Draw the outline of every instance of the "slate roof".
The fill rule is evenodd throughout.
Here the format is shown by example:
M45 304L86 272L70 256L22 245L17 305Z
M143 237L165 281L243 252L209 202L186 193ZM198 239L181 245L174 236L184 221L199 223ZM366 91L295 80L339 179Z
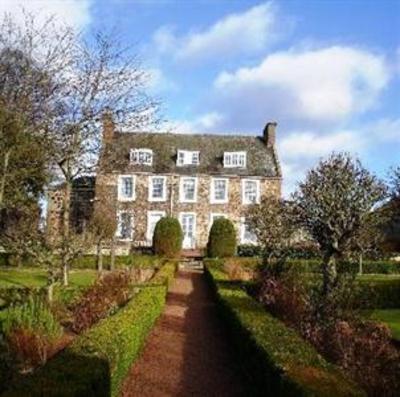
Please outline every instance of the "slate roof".
M122 173L139 172L190 174L194 173L272 177L281 177L280 168L275 149L267 146L262 137L249 136L197 134L145 133L141 132L129 133L116 132L111 143L106 144L100 160L101 173L116 172ZM223 153L227 151L247 151L247 168L223 168ZM129 159L130 149L148 148L153 150L153 166L130 164ZM177 149L184 150L200 151L200 164L196 166L176 166Z

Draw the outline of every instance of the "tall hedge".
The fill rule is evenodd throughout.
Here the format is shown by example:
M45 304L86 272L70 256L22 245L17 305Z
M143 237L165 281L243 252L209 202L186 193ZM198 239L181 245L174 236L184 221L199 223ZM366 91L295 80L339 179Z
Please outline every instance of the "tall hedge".
M221 258L228 257L232 256L236 254L236 232L233 224L230 220L223 218L219 218L214 221L210 230L208 242L207 247L208 256L214 258Z
M154 231L153 240L153 247L155 254L172 258L179 256L182 248L183 236L182 229L179 222L176 218L170 217L162 217L157 223Z

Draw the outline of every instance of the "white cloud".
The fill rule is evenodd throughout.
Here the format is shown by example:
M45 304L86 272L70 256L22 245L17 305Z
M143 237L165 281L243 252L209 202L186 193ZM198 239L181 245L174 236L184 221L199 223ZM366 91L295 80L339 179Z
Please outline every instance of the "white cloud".
M165 92L175 92L179 90L177 83L167 77L164 73L161 68L147 68L146 72L149 78L148 84L148 88L153 92L159 94Z
M389 79L389 70L383 57L370 52L350 47L335 46L326 48L302 51L288 50L269 55L257 66L250 68L241 68L233 72L223 72L215 79L213 95L217 97L217 105L234 115L240 114L245 120L250 117L259 122L264 121L268 115L278 119L318 121L329 122L342 120L356 113L365 111L373 106Z
M167 129L177 133L197 133L216 132L215 129L216 125L222 121L223 121L223 116L216 112L209 112L201 115L191 120L177 120L169 122L166 126Z
M370 123L363 128L365 135L369 137L370 141L376 144L379 143L383 144L388 143L400 143L400 118L395 119L387 118L383 118L371 123Z
M277 25L277 9L273 3L267 2L253 7L241 13L234 13L226 16L207 28L201 31L193 31L185 35L177 36L174 32L173 28L169 26L164 26L157 30L153 37L154 43L160 52L164 52L174 56L176 60L187 61L210 59L225 59L229 57L240 56L257 53L264 49L271 43L275 41L282 33L282 23L285 25L286 32L290 30L291 24L289 20L281 21L281 24Z
M279 151L281 155L287 158L302 158L306 157L313 158L319 157L327 155L333 151L350 151L359 150L363 148L366 142L353 131L341 131L326 135L318 134L314 132L307 131L305 132L292 132L287 136L278 141Z
M308 169L316 164L319 159L328 155L333 152L346 151L356 155L362 153L368 146L369 142L369 138L362 135L354 130L339 130L329 134L323 134L313 131L292 131L286 136L278 140L278 150L282 163L282 169L284 177L284 194L287 195L293 190L298 182L303 179Z
M15 20L23 23L24 19L22 11L22 8L35 15L36 23L40 26L50 16L54 16L58 22L72 26L79 29L84 27L90 23L90 7L93 0L2 0L0 3L0 15L2 15L6 12L12 15Z

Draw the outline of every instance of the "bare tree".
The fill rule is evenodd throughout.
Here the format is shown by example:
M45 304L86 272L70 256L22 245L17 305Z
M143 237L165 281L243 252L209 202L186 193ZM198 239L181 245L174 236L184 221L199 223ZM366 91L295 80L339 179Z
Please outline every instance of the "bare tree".
M384 184L362 166L359 160L353 159L350 155L343 153L329 155L327 159L321 160L315 168L309 171L305 181L300 184L298 189L293 195L296 211L297 223L308 232L318 242L323 253L323 294L331 292L337 278L336 259L343 257L367 221L370 213L379 202L384 199L386 190Z
M90 224L89 229L93 236L96 245L97 265L98 272L102 272L103 268L103 258L102 254L103 250L103 244L108 242L110 246L112 246L117 227L116 212L115 200L112 193L104 186L98 186L96 190L95 207L94 213Z
M68 285L68 270L71 264L68 246L77 239L70 230L70 218L71 197L73 182L78 176L92 174L95 170L101 146L100 120L105 110L117 116L119 125L132 130L142 130L156 125L159 121L159 103L145 94L149 76L143 69L135 52L122 44L115 32L107 33L99 32L87 39L69 27L55 29L51 18L41 26L36 26L34 14L26 14L25 25L21 28L7 15L0 26L0 49L7 51L16 51L23 54L22 59L35 59L35 69L38 73L32 73L11 92L15 94L15 109L21 111L19 91L25 91L25 96L35 101L23 110L33 119L38 120L35 129L49 137L52 145L49 152L55 172L64 186L65 191L63 207L62 240L60 251L62 261L64 285ZM4 75L7 80L7 69Z
M68 240L70 233L70 198L74 179L80 175L94 173L101 147L101 136L100 121L105 111L118 115L120 124L136 130L140 130L158 121L157 114L158 104L146 95L145 88L148 76L141 67L136 55L121 45L113 34L98 33L89 41L80 40L71 55L69 74L69 82L60 93L59 102L60 112L55 121L54 138L56 149L54 159L65 185L65 194L63 226L63 239ZM64 275L64 283L67 284L68 263L63 259Z
M278 270L282 269L287 258L297 230L292 218L292 206L288 201L282 200L272 196L264 196L259 205L253 205L249 210L246 218L249 227L256 236L259 243L262 247L263 251L264 262L268 268Z

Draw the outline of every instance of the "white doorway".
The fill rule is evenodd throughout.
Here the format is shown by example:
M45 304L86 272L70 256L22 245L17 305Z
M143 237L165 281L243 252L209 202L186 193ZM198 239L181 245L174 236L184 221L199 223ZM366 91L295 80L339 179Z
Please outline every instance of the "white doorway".
M149 244L152 244L155 227L157 223L161 218L165 217L165 211L148 211L147 216L147 230L146 237Z
M193 213L180 213L180 223L182 228L183 234L183 249L191 249L195 248L196 244L196 215Z

